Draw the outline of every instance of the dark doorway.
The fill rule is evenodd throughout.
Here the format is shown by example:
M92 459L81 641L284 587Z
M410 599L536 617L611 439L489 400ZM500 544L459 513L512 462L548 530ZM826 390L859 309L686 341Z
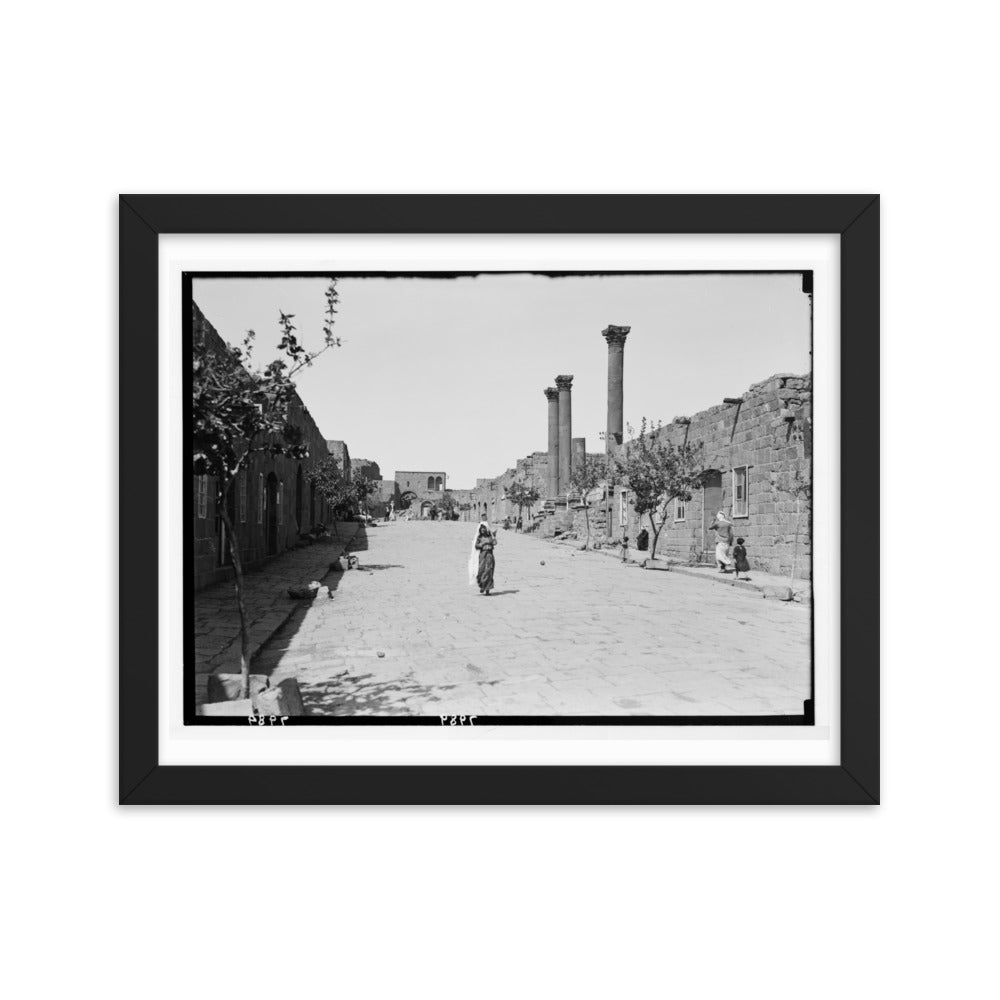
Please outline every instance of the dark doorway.
M702 476L703 488L702 521L703 536L702 557L711 561L710 554L714 553L715 543L715 533L709 530L710 526L714 521L717 513L722 508L722 477L721 472L714 470L707 470Z
M267 555L273 555L278 553L278 500L277 496L278 482L276 475L272 472L268 476L266 482L265 505L266 531Z

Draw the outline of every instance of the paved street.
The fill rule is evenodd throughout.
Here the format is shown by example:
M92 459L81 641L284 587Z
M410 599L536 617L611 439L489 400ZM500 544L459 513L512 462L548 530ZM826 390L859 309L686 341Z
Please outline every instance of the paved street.
M294 610L287 593L289 587L310 581L326 573L332 561L338 558L360 528L357 523L341 523L336 526L337 537L322 540L304 549L288 551L259 568L245 574L245 604L249 623L251 655L255 654ZM239 630L239 617L232 580L228 579L196 593L194 604L195 668L197 674L205 675L214 671L239 672L241 646Z
M642 571L596 553L587 553L502 531L497 551L496 592L485 598L467 583L466 564L475 525L461 522L400 522L370 530L358 553L363 569L326 577L334 595L303 606L264 648L253 670L298 678L308 713L339 715L543 715L580 714L703 715L799 714L809 690L809 608L771 600L670 573Z

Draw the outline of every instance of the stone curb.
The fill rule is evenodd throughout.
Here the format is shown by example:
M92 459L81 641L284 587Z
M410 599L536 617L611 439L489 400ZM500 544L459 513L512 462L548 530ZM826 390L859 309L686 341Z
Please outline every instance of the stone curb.
M632 553L625 564L651 571L666 571L734 588L758 593L763 597L807 604L812 603L811 586L798 588L740 580L736 580L731 576L719 574L710 574L703 570L695 569L681 563L672 562L668 560L656 560L657 564L653 566L647 565L648 557ZM621 562L620 551L612 547L597 549L579 550L576 540L560 545L559 538L543 539L557 546L615 559L616 562ZM787 597L778 592L789 589L794 596Z
M674 564L668 563L662 566L643 566L644 569L665 570L686 576L734 588L758 593L765 597L776 598L780 600L793 601L793 594L798 595L802 603L811 603L811 589L798 590L785 586L770 584L755 583L751 581L737 580L727 575L719 574L709 574L702 570L694 569L682 564ZM788 591L788 596L783 595L780 591Z

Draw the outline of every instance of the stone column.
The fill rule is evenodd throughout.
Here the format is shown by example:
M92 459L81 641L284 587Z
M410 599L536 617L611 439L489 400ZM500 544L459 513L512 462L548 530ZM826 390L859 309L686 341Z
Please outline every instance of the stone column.
M608 375L607 408L606 451L609 455L614 455L623 444L623 360L625 339L630 331L630 326L620 326L610 325L601 332L608 345Z
M571 476L572 464L572 429L571 406L571 388L573 379L573 375L558 375L555 380L558 391L559 470L558 494L563 497L568 493Z
M573 470L584 467L586 462L586 440L584 437L572 438L572 466Z
M559 423L558 390L552 386L543 390L548 402L548 455L547 488L548 499L555 499L559 494Z

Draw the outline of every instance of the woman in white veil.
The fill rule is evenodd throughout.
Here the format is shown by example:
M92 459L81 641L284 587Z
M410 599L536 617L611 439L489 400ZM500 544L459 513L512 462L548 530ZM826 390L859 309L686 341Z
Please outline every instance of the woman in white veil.
M493 549L496 543L496 536L485 519L480 521L473 540L467 567L470 585L478 585L481 593L488 594L493 585L493 574L494 566Z
M734 563L731 554L734 535L734 529L725 512L720 509L715 520L708 530L715 530L717 540L715 557L721 573L727 573Z

